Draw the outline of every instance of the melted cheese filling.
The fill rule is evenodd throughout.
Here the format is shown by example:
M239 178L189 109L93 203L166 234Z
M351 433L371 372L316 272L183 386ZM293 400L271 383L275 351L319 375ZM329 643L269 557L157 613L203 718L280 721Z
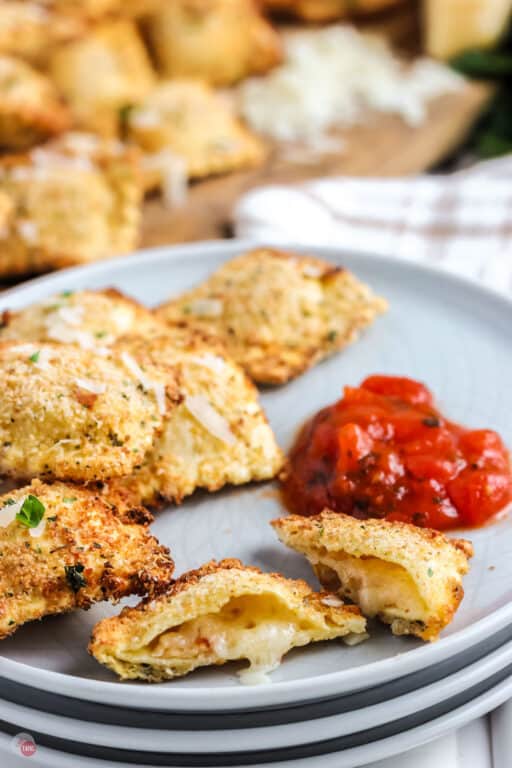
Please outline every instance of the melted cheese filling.
M249 667L239 673L242 682L252 684L266 681L265 674L273 670L279 665L284 654L297 645L303 645L310 641L310 632L307 624L298 622L296 618L281 602L268 596L255 596L247 595L230 600L220 611L197 617L161 633L147 648L153 665L185 660L194 662L194 667L222 663L233 660L248 659Z
M373 557L358 558L342 553L322 553L314 565L321 582L325 587L339 591L357 604L365 616L371 617L378 616L387 622L401 617L407 621L425 621L428 614L427 608L412 577L402 566Z

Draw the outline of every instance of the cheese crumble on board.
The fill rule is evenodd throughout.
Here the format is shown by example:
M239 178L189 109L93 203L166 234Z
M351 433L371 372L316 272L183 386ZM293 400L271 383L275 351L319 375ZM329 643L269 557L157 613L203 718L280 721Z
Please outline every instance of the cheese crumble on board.
M254 130L275 139L285 141L302 141L323 147L329 130L341 126L349 126L361 122L366 112L373 111L397 115L410 125L418 125L425 121L428 101L445 93L455 92L463 86L464 79L444 65L427 58L421 58L410 64L395 55L385 40L375 36L365 35L348 26L336 25L324 29L287 35L285 44L286 56L285 63L265 78L251 79L241 85L238 92L239 107L243 116Z

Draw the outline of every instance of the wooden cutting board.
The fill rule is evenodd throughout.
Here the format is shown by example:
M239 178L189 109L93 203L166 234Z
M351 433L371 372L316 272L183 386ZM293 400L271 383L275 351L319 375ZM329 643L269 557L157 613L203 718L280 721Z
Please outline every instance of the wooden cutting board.
M459 146L490 99L492 91L488 85L471 83L460 92L441 97L431 103L427 120L420 126L415 128L405 124L400 118L378 115L366 124L342 133L344 149L336 154L323 155L312 162L311 156L299 162L285 158L279 148L274 146L265 165L261 168L197 182L190 187L186 202L180 207L172 210L166 208L158 197L145 203L142 232L142 246L146 246L225 237L229 235L232 212L237 201L244 192L256 186L285 183L297 183L313 178L340 175L370 176L393 176L419 173L435 166ZM410 6L392 16L365 26L367 30L384 35L396 46L410 53L419 52L418 18L414 8Z

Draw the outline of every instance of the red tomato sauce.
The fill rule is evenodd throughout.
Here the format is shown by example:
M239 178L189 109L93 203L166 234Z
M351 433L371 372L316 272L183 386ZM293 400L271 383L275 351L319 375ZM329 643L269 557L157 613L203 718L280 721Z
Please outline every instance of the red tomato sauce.
M386 376L370 376L358 387L345 387L342 400L323 409L303 427L291 452L289 473L284 483L284 501L291 511L304 515L315 515L326 507L362 519L373 517L410 522L420 526L444 529L482 525L512 500L512 480L509 455L498 433L488 429L471 430L449 421L435 407L432 394L423 384L406 378Z

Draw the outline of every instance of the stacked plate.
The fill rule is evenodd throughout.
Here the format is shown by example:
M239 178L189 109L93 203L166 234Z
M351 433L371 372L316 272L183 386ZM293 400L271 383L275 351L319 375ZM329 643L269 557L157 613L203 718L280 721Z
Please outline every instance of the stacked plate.
M28 731L37 743L37 762L44 766L96 766L118 764L145 766L213 766L274 765L348 768L405 751L483 714L512 696L512 523L504 519L484 528L466 532L476 548L471 571L465 581L466 596L455 619L438 643L424 645L407 638L394 638L383 626L370 626L371 640L352 648L336 643L315 645L290 653L267 685L246 687L239 684L235 665L201 671L186 678L159 685L121 683L88 656L86 648L92 626L100 618L118 611L104 605L21 628L11 639L2 642L0 664L0 756L13 755L13 735ZM309 249L320 256L348 267L390 301L390 311L355 345L285 387L263 392L261 398L281 446L288 447L299 424L316 410L338 398L342 384L356 383L372 372L405 374L425 381L435 393L445 412L458 422L497 429L512 446L512 409L508 408L512 363L509 353L512 324L512 304L461 280L431 270L371 256L351 256L327 249ZM283 513L277 497L267 487L253 486L215 494L196 495L180 507L159 512L152 531L171 548L179 573L212 559L235 555L248 564L315 582L301 558L278 543L268 521ZM198 245L146 252L126 259L58 273L1 295L0 309L19 307L63 290L113 285L151 305L200 281L222 262L249 247L247 242Z

